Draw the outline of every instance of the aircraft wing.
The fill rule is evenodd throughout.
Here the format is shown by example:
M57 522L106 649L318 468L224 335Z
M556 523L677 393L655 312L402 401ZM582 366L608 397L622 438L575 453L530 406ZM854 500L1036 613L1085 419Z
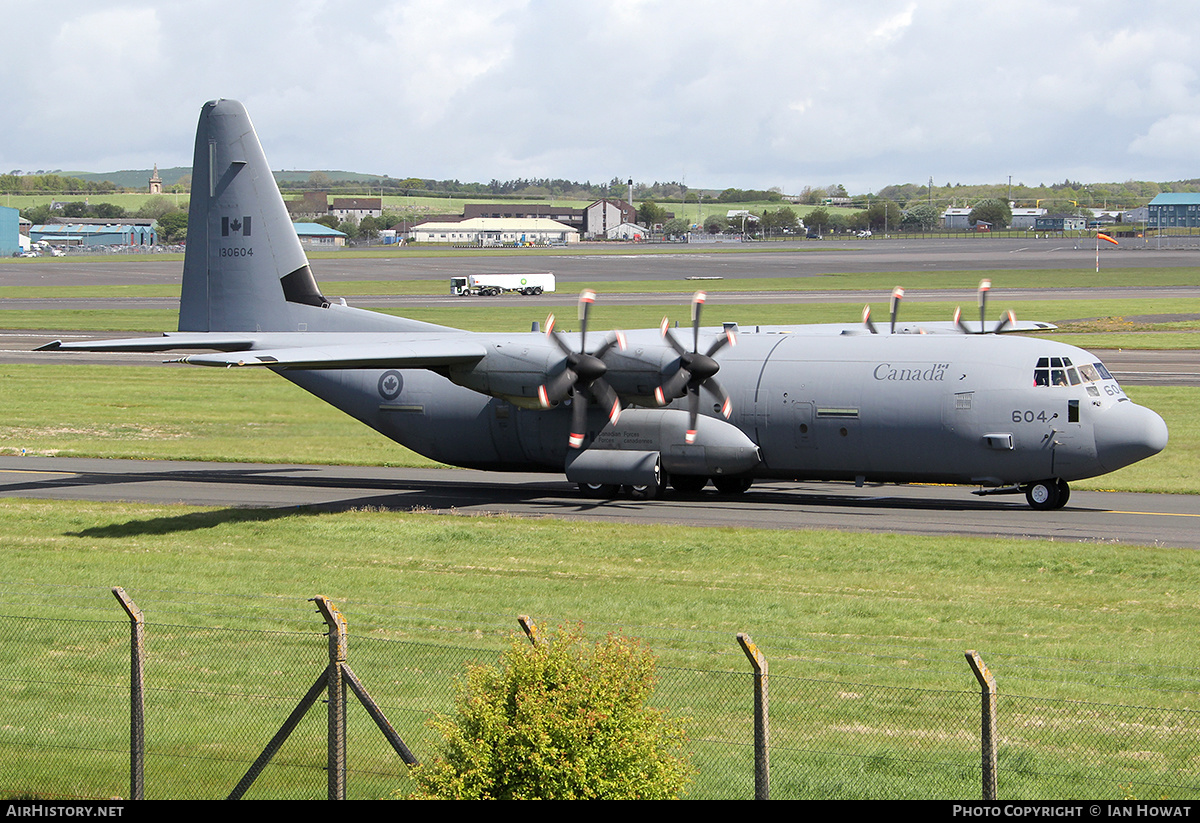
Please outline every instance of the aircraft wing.
M739 329L742 334L752 330L761 333L825 336L867 334L871 333L862 323L852 324L834 324L785 325L766 325L744 326ZM962 328L952 321L929 321L923 322L905 321L896 324L896 334L964 334ZM989 326L984 330L990 334L1007 334L1015 332L1040 332L1051 331L1057 328L1054 324L1038 321L1016 321L1007 324L999 330ZM884 321L877 324L878 334L889 334L889 324ZM967 323L971 334L977 333L979 323ZM707 328L702 331L714 334L720 333L723 329Z
M474 363L485 357L486 348L468 340L443 339L427 341L375 342L234 351L218 354L191 355L180 358L179 362L197 365L228 367L256 366L281 369L428 368L463 363Z
M197 333L169 333L154 337L80 341L66 343L56 340L38 347L36 351L54 350L100 352L150 352L183 349L200 349L226 351L238 351L252 348L255 343L254 337L246 334L231 334L201 332Z

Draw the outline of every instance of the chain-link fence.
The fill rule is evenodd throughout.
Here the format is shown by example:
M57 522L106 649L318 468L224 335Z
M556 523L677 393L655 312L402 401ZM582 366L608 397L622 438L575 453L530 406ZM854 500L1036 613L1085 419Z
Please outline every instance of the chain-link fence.
M144 723L140 745L132 699L131 623L107 591L88 590L82 600L79 620L20 615L0 615L0 791L10 797L99 798L136 796L131 777L140 754L145 798L219 798L231 795L311 691L320 693L245 792L247 798L326 798L330 791L330 735L344 735L346 798L402 797L415 789L403 760L359 700L349 697L343 729L332 731L322 678L333 661L328 625L300 603L287 603L296 618L288 627L273 612L245 618L195 605L188 621L155 622L155 608L146 607L143 645ZM757 781L774 798L980 798L985 765L980 691L963 659L920 680L943 679L946 688L896 686L886 675L850 680L796 675L803 664L758 679L733 637L725 649L707 655L670 649L660 668L654 704L688 720L690 752L697 774L688 798L752 798L756 793L756 763L770 768ZM1161 708L1006 694L1001 687L995 700L996 780L1000 799L1200 798L1200 714L1186 707L1195 692L1175 686ZM517 627L453 625L450 615L363 616L359 634L350 609L345 660L379 711L419 761L431 757L439 742L427 721L452 709L456 683L470 663L495 662ZM755 689L760 686L766 726L756 730ZM863 662L864 672L893 670L876 662ZM779 649L779 658L797 659L795 649ZM756 731L768 741L756 751ZM203 617L214 625L189 625Z

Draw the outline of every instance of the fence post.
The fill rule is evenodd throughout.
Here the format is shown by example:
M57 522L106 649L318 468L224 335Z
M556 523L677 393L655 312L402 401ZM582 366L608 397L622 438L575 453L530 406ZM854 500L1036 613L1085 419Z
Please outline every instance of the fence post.
M342 668L347 659L346 621L335 606L325 597L319 596L313 599L329 628L328 635L329 666L327 672L328 706L328 740L327 763L328 792L327 800L344 800L346 787L346 681Z
M144 800L144 615L121 587L112 587L112 592L129 617L131 626L130 658L131 662L130 679L130 800Z
M737 633L737 639L754 669L754 708L755 800L769 800L769 734L768 661L746 633Z
M976 651L967 650L965 656L981 687L981 735L982 757L982 799L988 801L997 800L997 752L996 729L997 692L995 679Z
M539 628L529 615L518 615L518 622L532 645L537 646L541 641L542 637Z

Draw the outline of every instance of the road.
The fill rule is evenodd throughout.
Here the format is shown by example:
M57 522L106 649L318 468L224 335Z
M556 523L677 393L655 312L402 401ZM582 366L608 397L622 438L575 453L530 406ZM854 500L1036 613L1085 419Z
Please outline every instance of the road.
M922 486L886 486L855 488L853 484L765 482L734 499L708 492L697 497L648 501L584 499L561 475L517 473L503 474L458 470L264 464L229 464L30 457L0 457L0 496L74 500L180 503L231 508L260 507L279 509L281 516L300 506L342 511L366 506L460 514L504 514L637 524L676 523L691 527L735 527L781 529L830 529L943 536L988 536L1147 545L1200 549L1200 496L1132 494L1073 491L1069 505L1060 511L1034 512L1020 496L975 497L964 487Z

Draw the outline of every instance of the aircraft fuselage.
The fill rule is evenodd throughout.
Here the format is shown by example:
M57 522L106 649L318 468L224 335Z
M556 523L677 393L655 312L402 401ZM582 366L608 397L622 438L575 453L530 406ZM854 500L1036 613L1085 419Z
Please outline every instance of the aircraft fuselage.
M1157 415L1131 402L1094 356L1074 346L1034 339L963 335L863 335L746 334L719 355L721 382L732 401L731 424L759 449L760 463L741 473L754 478L928 482L998 486L1054 477L1072 481L1109 472L1159 451L1166 443L1166 427ZM286 377L418 453L451 465L497 470L561 470L568 455L569 412L564 408L535 409L520 396L488 397L426 370L356 370L282 371ZM455 373L458 382L489 381L528 398L558 357L539 334L477 336L487 347L509 353L475 375ZM631 333L627 350L611 357L607 378L622 397L647 395L646 387L662 379L675 356L654 332ZM598 407L590 409L586 445L624 448L621 443L605 443L604 432L614 427ZM701 413L720 421L719 406L702 393ZM673 444L675 450L705 450L704 440L691 445ZM679 398L667 408L684 408Z

